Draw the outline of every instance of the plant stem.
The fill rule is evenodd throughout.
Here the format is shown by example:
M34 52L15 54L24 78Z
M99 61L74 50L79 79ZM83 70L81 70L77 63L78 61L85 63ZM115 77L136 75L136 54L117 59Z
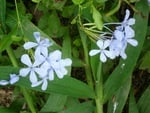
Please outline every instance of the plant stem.
M84 65L85 69L86 77L88 85L93 89L93 83L92 74L90 66L89 57L87 43L86 39L87 41L87 36L85 35L83 31L81 31L79 27L78 27L81 39L84 51L84 56L85 60L84 58L85 62L85 67Z
M96 81L95 85L96 83L95 88L96 95L97 97L95 99L96 105L96 109L97 109L96 113L103 113L103 85L102 74L101 69L102 71L102 64L100 61L97 71L96 79L95 83Z
M32 113L36 113L36 110L33 104L33 103L32 99L30 95L26 89L27 88L21 87L20 87L25 98L30 109ZM15 56L13 51L11 47L8 47L6 50L11 61L13 66L15 67L19 67L18 64L18 63Z

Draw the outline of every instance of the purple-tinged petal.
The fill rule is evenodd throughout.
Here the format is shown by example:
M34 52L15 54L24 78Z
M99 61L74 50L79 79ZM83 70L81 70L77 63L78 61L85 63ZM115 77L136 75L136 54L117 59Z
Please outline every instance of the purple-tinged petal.
M51 61L56 61L60 60L62 55L61 51L57 50L53 51L55 52L50 53L49 57Z
M46 90L48 86L48 82L46 78L45 80L44 78L43 83L41 88L44 92Z
M102 52L101 51L100 58L100 59L103 63L107 61L107 59L104 53Z
M26 49L27 50L37 46L39 44L32 42L27 42L23 45L24 49Z
M48 78L50 81L54 80L54 71L51 69L50 71L49 69Z
M30 82L33 83L37 82L38 80L36 75L34 71L31 71L29 77Z
M24 54L23 56L22 54L21 61L21 62L25 64L30 67L32 66L32 63L28 54Z
M132 39L128 39L127 42L133 46L137 46L138 45L138 41L134 39L130 38Z
M134 25L135 23L135 19L134 18L130 18L128 21L128 25Z
M91 50L89 53L90 56L93 56L101 52L101 50Z
M104 42L103 49L105 49L110 45L111 41L109 40L105 40Z
M23 77L26 77L30 71L30 68L21 68L19 72L19 75Z
M104 41L102 40L98 40L96 43L99 48L102 49L104 45Z
M40 41L40 37L41 39L40 34L40 32L35 32L33 33L34 37L39 44Z

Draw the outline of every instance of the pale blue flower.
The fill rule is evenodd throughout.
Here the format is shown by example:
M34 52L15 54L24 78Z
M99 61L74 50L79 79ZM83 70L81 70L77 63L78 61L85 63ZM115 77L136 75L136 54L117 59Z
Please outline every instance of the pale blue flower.
M57 50L53 51L55 52L51 52L47 57L46 55L46 59L45 61L42 65L41 67L45 68L47 70L48 74L48 76L49 80L53 80L54 78L54 71L58 77L59 78L63 78L65 74L66 76L67 72L67 69L64 67L69 66L72 64L72 60L68 58L64 59L61 58L62 54L61 51Z
M34 63L32 63L29 56L27 55L29 54L24 54L23 56L22 54L21 61L22 63L28 66L29 67L20 69L20 76L24 77L28 75L29 73L29 78L32 83L37 82L38 79L36 73L40 75L44 75L42 76L46 75L46 73L45 69L41 68L39 68L39 66L41 63L40 59L39 61L37 56Z
M100 49L94 49L89 52L89 55L92 56L96 55L96 54L100 53L100 59L102 62L106 62L107 61L107 57L112 58L113 58L113 56L111 52L112 51L107 50L107 49L109 46L111 42L110 40L103 40L105 41L101 40L98 40L97 43L96 43L99 48Z
M10 74L10 80L9 81L11 85L14 84L19 81L19 76L15 74Z
M35 54L40 55L41 53L44 54L48 51L48 47L52 45L52 42L51 44L48 38L44 39L41 40L40 32L34 32L33 35L34 33L34 37L36 41L37 42L27 42L24 44L24 48L27 50L33 48L37 48L35 50Z
M12 85L19 81L19 76L15 74L10 74L9 77L10 75L10 80L0 80L0 85L4 85L3 86L10 84Z

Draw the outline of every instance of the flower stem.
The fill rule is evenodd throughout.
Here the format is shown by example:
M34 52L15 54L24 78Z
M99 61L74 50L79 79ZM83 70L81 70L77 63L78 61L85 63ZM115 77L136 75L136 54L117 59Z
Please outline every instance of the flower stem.
M97 108L96 113L103 113L103 84L102 80L103 82L102 77L102 71L101 73L102 68L102 64L100 61L97 71L96 79L95 83L96 81L95 85L96 99L95 97L96 108L96 110Z
M32 99L30 95L26 89L27 88L21 87L20 87L25 98L30 109L32 113L36 113L36 110L33 104L33 103ZM13 51L11 47L8 47L6 50L11 61L13 66L15 67L19 67L18 64L18 63L15 56Z
M81 39L84 51L84 56L85 60L84 58L85 62L85 70L87 82L89 86L93 89L93 83L92 74L90 66L89 57L87 43L86 39L87 41L87 36L85 35L83 31L81 31L79 27L78 27Z

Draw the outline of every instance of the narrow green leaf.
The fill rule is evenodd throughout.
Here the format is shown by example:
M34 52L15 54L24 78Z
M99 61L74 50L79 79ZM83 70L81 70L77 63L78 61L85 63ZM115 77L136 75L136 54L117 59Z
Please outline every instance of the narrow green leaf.
M102 16L98 10L93 6L92 8L93 10L93 16L94 22L97 28L101 30L102 30L103 26L103 23Z
M122 111L123 109L129 94L131 83L131 76L129 76L124 83L116 93L113 97L113 98L114 99L110 100L108 108L108 112L106 113L122 113Z
M0 23L2 26L3 31L6 32L5 20L6 14L6 0L0 0Z
M138 109L135 98L133 92L133 90L131 90L129 100L129 113L139 113Z
M105 102L110 98L112 97L115 92L119 89L121 85L128 77L132 75L132 73L136 64L136 62L142 49L142 48L146 34L147 29L148 13L148 5L146 0L142 0L144 1L140 1L136 4L135 8L141 12L139 13L135 13L134 17L136 20L136 22L134 26L135 34L135 38L138 42L138 46L137 47L133 47L129 46L127 49L126 54L127 52L127 59L125 60L121 60L119 64L107 80L104 85L104 102ZM138 29L141 28L143 29Z
M150 73L150 51L147 51L142 59L142 61L139 68L140 69L146 70L147 69Z
M76 5L82 4L84 1L85 0L72 0L72 2Z
M67 96L62 95L58 94L51 94L48 99L46 103L43 108L42 108L40 112L44 113L47 112L58 112L62 110L63 109L67 99Z
M63 111L59 112L60 113L92 113L94 111L94 107L92 103L93 102L83 102L85 103L78 104L71 107Z
M140 113L150 113L150 106L149 108L150 102L150 86L149 86L142 95L138 102L138 108Z

